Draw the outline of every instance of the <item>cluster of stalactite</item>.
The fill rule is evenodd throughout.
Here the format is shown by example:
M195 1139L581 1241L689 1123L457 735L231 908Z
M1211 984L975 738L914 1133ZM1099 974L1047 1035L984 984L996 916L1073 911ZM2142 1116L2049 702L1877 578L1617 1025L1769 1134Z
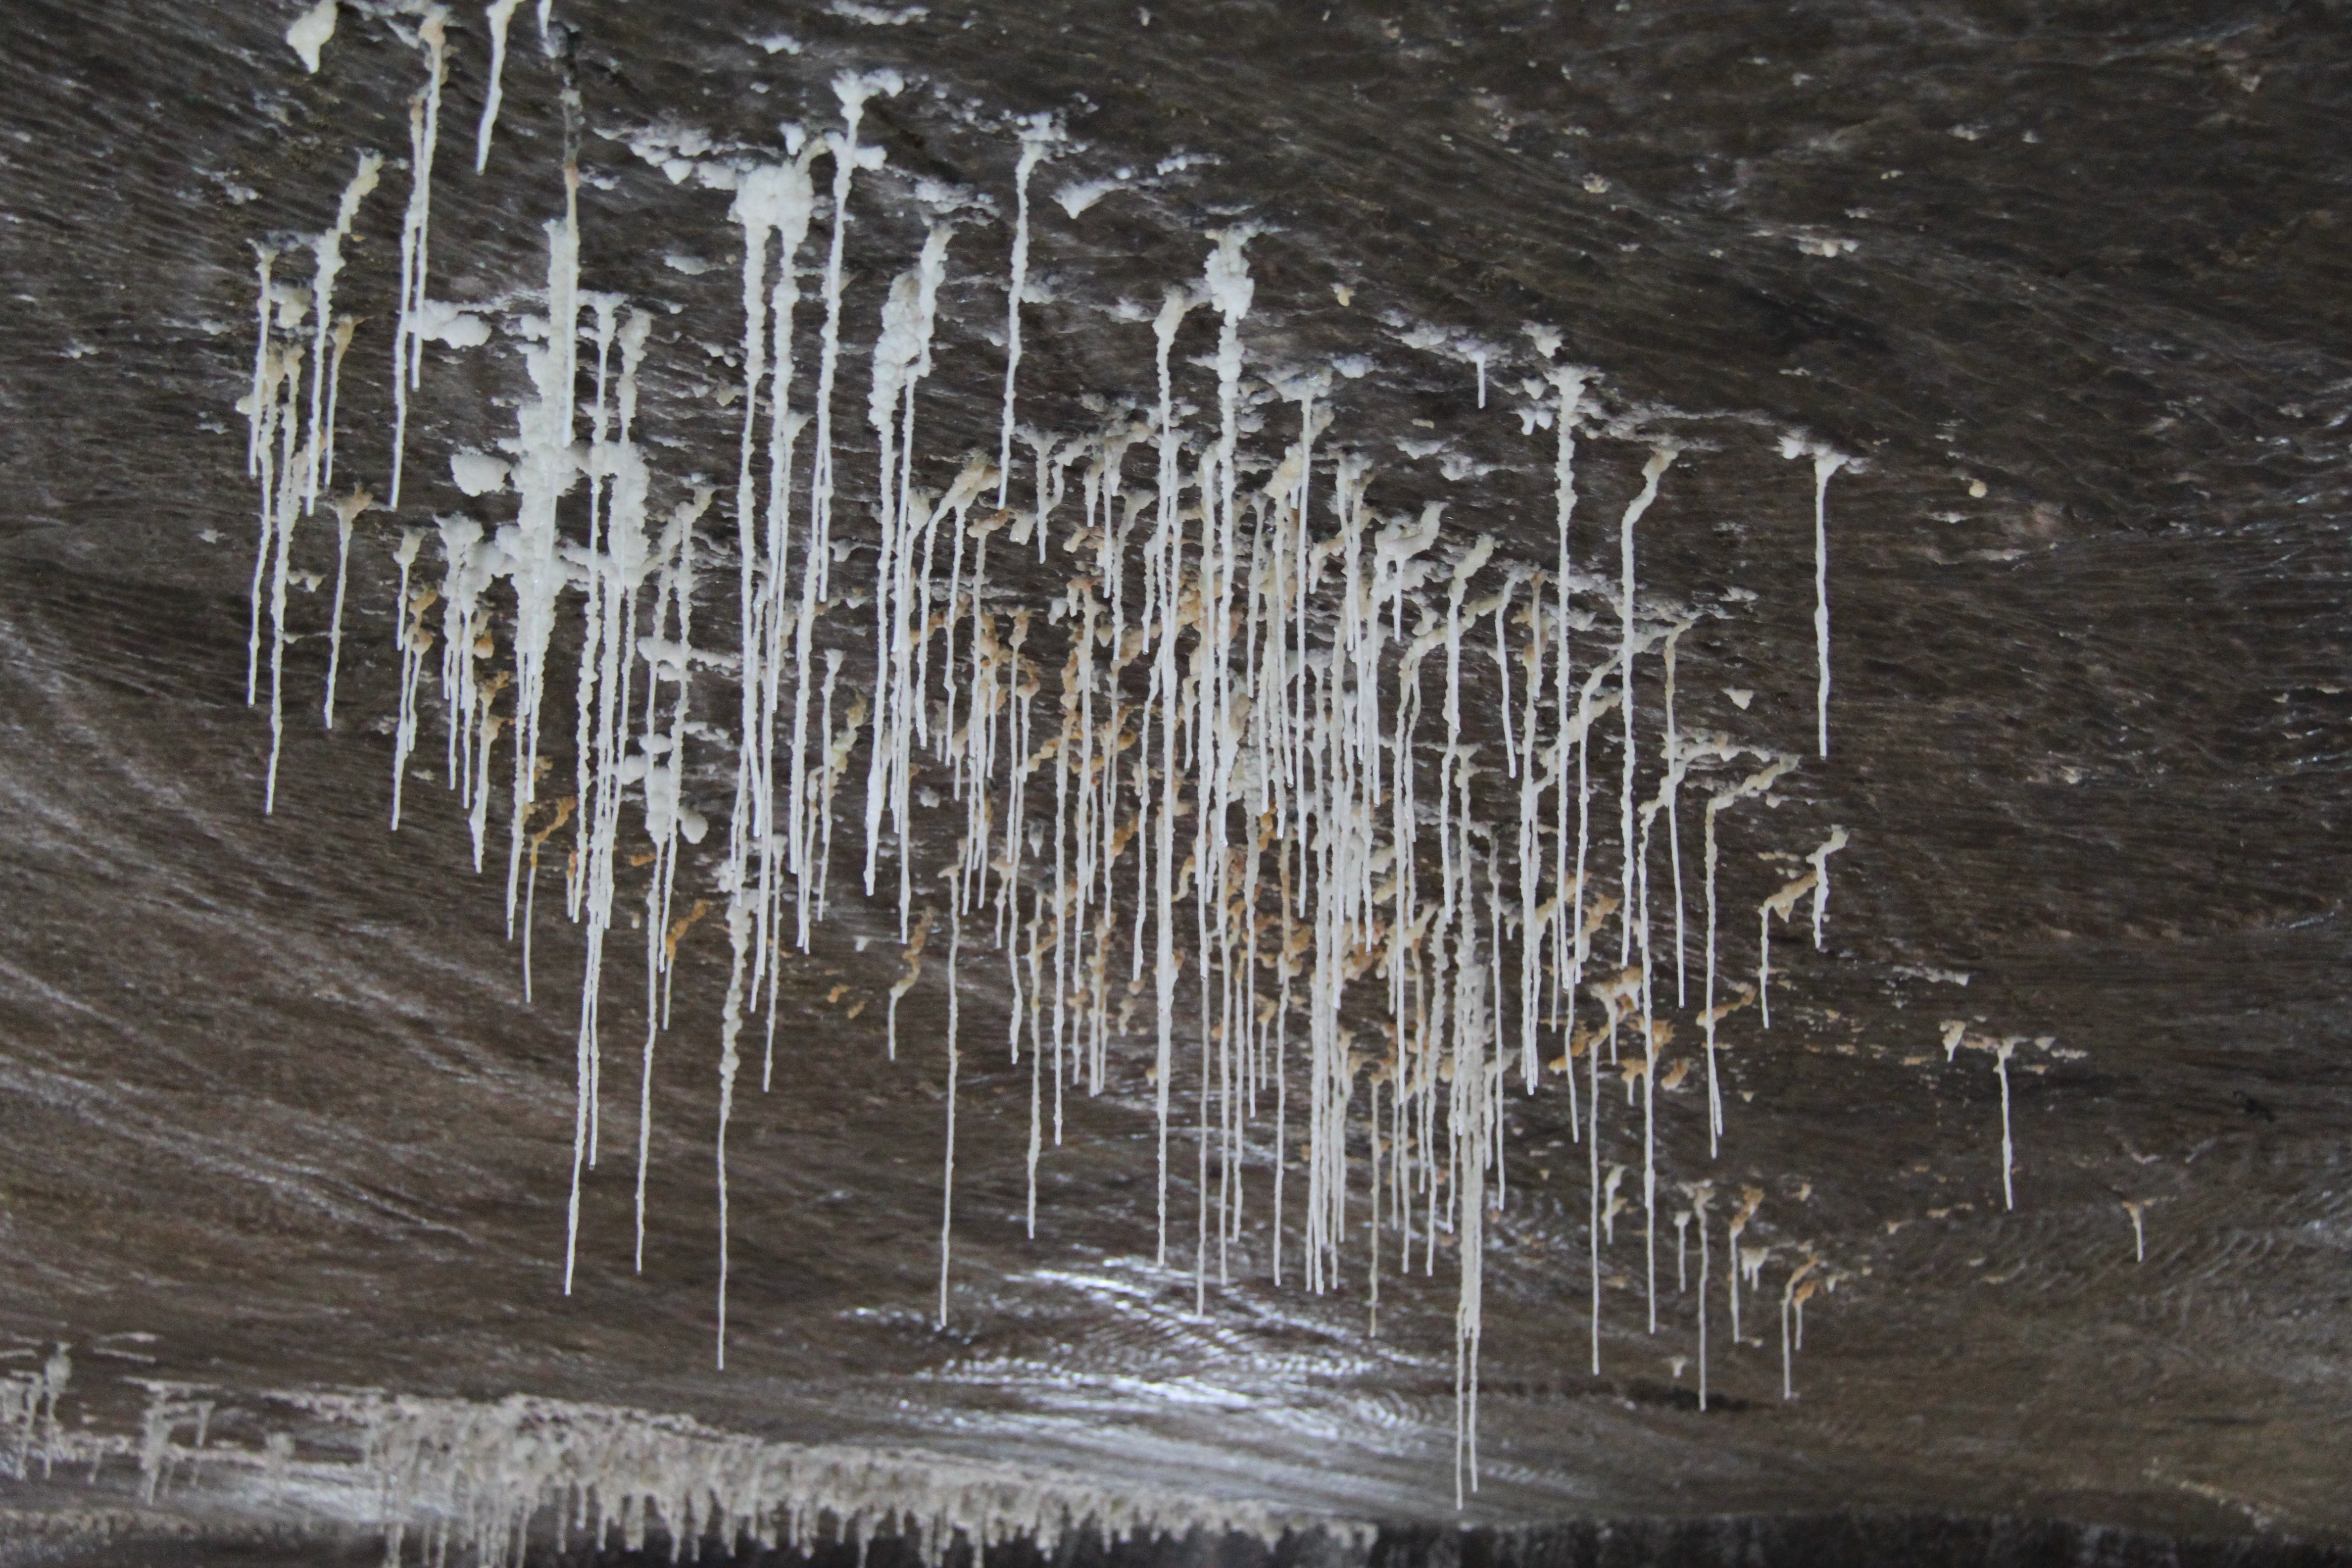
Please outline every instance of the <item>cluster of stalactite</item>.
M601 1157L606 1055L634 1042L638 1267L656 1065L682 932L716 913L730 947L719 1070L719 1364L726 1349L727 1137L752 1026L762 1089L773 1082L784 963L845 896L895 919L904 963L877 1031L896 1057L900 1001L932 976L946 988L950 1069L938 1314L949 1313L963 976L1010 991L1006 1047L1030 1074L1028 1221L1069 1094L1102 1095L1140 1067L1158 1127L1154 1258L1190 1268L1196 1301L1244 1270L1328 1293L1353 1273L1374 1311L1383 1274L1458 1269L1459 1478L1474 1487L1486 1226L1507 1198L1508 1098L1562 1092L1587 1158L1592 1366L1601 1368L1602 1245L1639 1209L1646 1327L1659 1330L1662 1222L1698 1240L1700 1391L1718 1233L1733 1332L1770 1249L1742 1247L1762 1191L1718 1211L1713 1183L1662 1181L1657 1096L1703 1070L1709 1153L1724 1130L1717 1029L1751 1002L1769 1024L1771 929L1806 900L1818 947L1842 828L1800 852L1808 869L1761 903L1754 984L1725 973L1717 860L1728 813L1771 794L1800 759L1769 744L1683 727L1676 708L1681 639L1712 610L1642 589L1642 521L1669 491L1678 445L1639 429L1610 428L1645 455L1639 489L1613 518L1579 517L1579 439L1601 428L1593 373L1560 360L1558 331L1531 328L1518 416L1552 481L1545 516L1469 532L1335 425L1334 384L1363 365L1275 371L1249 355L1250 228L1204 234L1150 318L1156 396L1078 431L1041 431L1018 416L1031 175L1058 147L1050 121L1017 121L1002 430L994 456L929 448L922 416L964 199L930 204L925 238L869 335L845 318L844 245L861 176L884 160L859 134L867 103L902 87L891 72L838 77L830 129L787 128L781 155L682 162L723 191L742 250L740 434L733 485L687 489L664 508L635 426L652 319L642 303L583 289L578 154L551 171L542 310L502 323L430 297L431 193L450 30L435 6L422 13L403 237L387 507L400 512L410 395L430 372L425 346L513 345L529 378L510 435L447 455L449 479L511 514L493 525L464 513L400 527L393 826L437 678L445 773L468 812L477 869L491 853L490 799L506 794L506 903L528 971L543 852L559 851L565 911L585 930L565 1289L574 1271L583 1173ZM345 560L369 491L335 498L335 389L356 323L331 312L341 246L383 167L364 154L306 286L286 281L280 249L259 253L248 464L261 489L248 686L281 734L290 542L299 521L324 508ZM602 1005L625 868L641 864L646 1016L625 1023ZM1831 706L1825 496L1840 455L1794 437L1781 453L1811 461L1822 752ZM732 765L733 802L717 840L686 793L691 768ZM582 617L565 779L556 628L569 605ZM1781 1300L1784 1326L1837 1270L1796 1248ZM1603 1120L1639 1119L1641 1169L1603 1163ZM1199 408L1177 396L1175 365L1205 348L1213 391ZM723 741L694 712L697 684L729 712ZM514 0L488 7L500 69ZM1669 1057L1679 1017L1701 1042L1695 1058ZM1701 815L1695 879L1683 844L1686 811ZM1534 560L1503 546L1501 534L1552 541ZM478 170L490 154L494 95L478 132ZM1483 402L1494 347L1471 343Z

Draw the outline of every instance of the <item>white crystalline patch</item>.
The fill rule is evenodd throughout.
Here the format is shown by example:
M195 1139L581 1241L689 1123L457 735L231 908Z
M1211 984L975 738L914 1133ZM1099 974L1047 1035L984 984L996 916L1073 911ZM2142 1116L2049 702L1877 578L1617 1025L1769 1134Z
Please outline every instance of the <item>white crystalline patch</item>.
M1075 219L1112 192L1126 188L1118 180L1101 180L1072 184L1063 186L1055 193L1055 198L1070 218Z
M858 3L855 0L834 0L827 9L835 16L877 26L902 26L925 17L929 13L927 7L917 5L896 8L888 8Z
M614 139L624 141L636 158L662 171L675 184L681 184L704 166L697 161L713 147L708 132L666 121L628 133L614 132Z
M803 47L800 41L784 33L777 32L747 40L772 56L780 52L794 55L800 54Z
M488 341L489 327L483 319L449 301L424 300L412 316L411 335L423 342L437 342L457 348L479 347Z
M479 451L460 450L452 454L450 466L454 482L468 497L477 497L505 489L511 469L507 462Z
M1807 255L1832 258L1858 251L1860 242L1854 239L1831 237L1799 237L1795 242L1800 251Z
M715 264L698 257L674 252L664 256L664 264L672 270L689 276L699 276L712 269Z
M1749 708L1755 694L1752 689L1741 688L1724 688L1724 693L1737 708L1744 711Z
M1410 347L1425 352L1438 353L1450 351L1453 345L1453 335L1443 329L1422 322L1409 327L1398 334L1401 341Z
M314 74L319 69L322 49L336 29L336 0L319 0L318 4L303 13L287 28L285 39L302 60L307 72Z
M979 194L969 187L925 176L916 178L914 188L915 198L921 205L940 216L967 207L975 207L986 212L988 205ZM1038 303L1039 295L1024 291L1024 300Z

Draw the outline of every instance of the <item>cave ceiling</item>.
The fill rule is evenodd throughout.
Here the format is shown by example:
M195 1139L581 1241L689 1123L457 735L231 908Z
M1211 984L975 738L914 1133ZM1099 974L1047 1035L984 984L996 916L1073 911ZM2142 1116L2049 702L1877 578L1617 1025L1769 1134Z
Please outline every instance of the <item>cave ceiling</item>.
M345 2L313 71L280 4L14 2L0 19L0 1326L16 1378L67 1346L73 1379L48 1417L81 1436L135 1433L165 1384L223 1412L215 1444L260 1451L301 1390L460 1402L517 1395L691 1418L781 1444L858 1443L1269 1505L1305 1519L1542 1521L1927 1510L2341 1542L2352 1532L2352 1039L2343 913L2352 647L2347 647L2346 434L2352 388L2352 14L2336 4L929 2L926 6L561 0L511 21L488 164L475 172L489 28L478 7L449 16L427 287L489 341L429 343L406 416L405 494L355 515L331 730L319 722L336 587L336 517L324 501L292 532L273 767L268 589L247 468L258 245L303 284L367 149L385 159L355 213L334 297L356 319L338 384L336 487L383 499L422 7ZM1321 1292L1302 1278L1310 953L1299 973L1287 1124L1287 1276L1270 1279L1270 1110L1251 1125L1223 1258L1196 1284L1198 1014L1189 999L1174 1059L1171 1242L1156 1263L1152 952L1114 965L1107 1076L1054 1099L1030 1225L1031 1058L1007 1056L1022 979L988 911L960 935L957 1206L949 1312L938 1324L948 939L943 911L918 980L906 973L893 870L860 885L868 733L836 805L825 918L741 1026L725 1179L730 1204L725 1368L714 1367L716 1137L731 963L724 867L736 769L745 171L840 126L845 73L898 80L865 104L841 274L834 553L851 589L873 574L875 337L929 221L953 217L908 475L929 496L995 457L1024 126L1053 139L1029 174L1019 419L1055 440L1157 417L1154 320L1171 286L1198 289L1219 235L1242 237L1255 295L1239 320L1243 490L1264 489L1297 437L1303 386L1330 421L1318 436L1308 531L1338 534L1335 462L1357 461L1372 529L1445 504L1421 601L1443 621L1447 572L1491 538L1521 606L1558 580L1557 377L1587 372L1577 419L1577 658L1605 659L1616 639L1620 519L1672 450L1637 534L1643 612L1689 621L1679 645L1678 723L1755 749L1707 764L1680 804L1691 993L1657 1010L1677 1031L1643 1084L1599 1079L1602 1160L1629 1166L1592 1325L1588 1131L1547 1070L1530 1092L1513 1040L1484 1237L1477 1488L1457 1517L1457 1258L1391 1258L1366 1300L1369 1103L1381 1105L1379 978L1360 978L1349 1224ZM531 1000L505 907L511 734L497 742L478 875L466 805L446 785L439 653L425 658L419 739L398 765L403 656L395 640L404 528L417 584L440 583L437 518L496 531L516 497L465 493L458 452L494 457L530 397L524 316L548 310L550 222L574 166L579 287L639 313L638 444L656 520L698 489L695 637L676 841L675 961L651 1080L641 1268L635 1266L646 879L662 864L633 795L620 810L600 1149L581 1184L566 1294L583 931L562 895L573 826L534 861ZM1724 1131L1711 1155L1696 1004L1700 808L1770 754L1797 760L1723 821L1724 995L1755 978L1758 906L1836 831L1822 941L1810 896L1774 931L1771 1029L1754 1008L1722 1020ZM1084 461L1072 461L1044 554L999 542L992 590L1035 613L1041 735L1059 722ZM1477 786L1504 802L1491 615L1465 633L1457 721L1432 658L1422 735L1479 747ZM1192 431L1181 482L1214 449L1219 312L1204 293L1174 340L1171 403ZM1714 1182L1709 1406L1696 1404L1696 1233L1675 1279L1679 1183ZM798 254L800 407L814 384L833 163L818 155L812 236ZM908 845L943 866L964 830L942 764L919 757ZM572 770L578 592L551 636L544 752ZM1845 460L1825 480L1831 697L1820 755L1812 453ZM1767 1247L1732 1340L1723 1221L1742 1192ZM1596 868L1620 857L1615 715L1594 727ZM848 589L832 646L845 710L876 668ZM1785 1371L1783 1289L1800 1258L1837 1284L1804 1303L1804 1344ZM1655 784L1662 667L1635 665L1646 798ZM1660 1184L1647 1276L1640 1194L1647 1092ZM593 312L579 345L579 440L596 398ZM1160 482L1153 437L1127 452L1130 494ZM136 1441L89 1486L130 1497ZM488 591L496 671L515 600Z

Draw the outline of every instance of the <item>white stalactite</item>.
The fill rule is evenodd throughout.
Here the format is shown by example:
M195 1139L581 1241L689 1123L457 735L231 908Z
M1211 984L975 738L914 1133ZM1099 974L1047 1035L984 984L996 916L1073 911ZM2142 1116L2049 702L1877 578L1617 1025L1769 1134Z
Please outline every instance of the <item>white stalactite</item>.
M720 1372L726 1368L727 1319L730 1258L730 1212L727 1157L727 1135L732 1110L735 1081L740 1067L739 1045L751 925L751 912L739 889L730 901L726 916L731 955L730 973L724 1005L719 1073L720 1089L715 1156L719 1236L719 1263L716 1299L715 1365Z
M2000 1093L2001 1121L2001 1177L2005 1209L2015 1209L2014 1173L2015 1163L2009 1064L2019 1049L2029 1045L2048 1053L2056 1043L2054 1037L2008 1037L1997 1038L1970 1033L1963 1020L1947 1020L1941 1025L1942 1041L1948 1061L1953 1060L1961 1047L1978 1050L1992 1056Z
M383 157L374 152L361 153L356 171L342 193L333 226L311 242L315 266L312 288L313 339L310 349L312 370L305 444L310 455L305 470L303 498L305 512L315 507L320 493L322 470L331 470L333 432L327 416L326 387L332 370L340 367L341 351L331 356L328 350L335 331L332 311L333 292L342 267L341 244L350 237L361 204L379 183Z
M1829 707L1831 689L1830 617L1827 576L1826 493L1830 479L1839 470L1853 464L1853 459L1822 444L1786 435L1780 442L1780 452L1785 458L1811 458L1814 475L1814 535L1816 604L1814 616L1818 652L1817 710L1819 754L1827 757L1829 746Z
M1824 951L1824 923L1830 887L1829 858L1846 847L1850 840L1844 826L1833 826L1829 838L1805 858L1813 869L1811 912L1813 947L1818 951Z
M490 37L491 57L485 99L478 128L475 172L478 174L484 171L502 100L503 79L509 25L520 0L488 0L483 17Z
M944 1331L949 1314L958 1100L961 1058L958 1038L960 996L958 970L962 921L954 892L949 898L950 942L944 980L948 995L946 1041L948 1070L940 1250L939 1295L936 1326Z
M1005 339L1006 356L999 457L999 487L995 503L1000 510L1007 507L1012 471L1012 447L1015 426L1016 384L1022 354L1021 310L1025 291L1030 247L1029 186L1032 174L1058 136L1049 117L1035 116L1024 122L1020 132L1020 148L1014 174L1014 226L1011 245L1007 297Z
M427 53L427 82L411 100L410 198L404 213L401 246L402 273L393 352L394 420L388 507L398 510L405 454L409 394L417 386L421 372L423 320L428 293L432 178L437 150L440 110L447 67L446 7L431 4L418 26L417 36Z
M1717 819L1720 813L1744 800L1763 796L1780 779L1797 765L1794 758L1772 758L1766 766L1733 787L1711 795L1704 815L1703 856L1706 931L1704 1003L1700 1017L1705 1037L1706 1060L1711 1155L1717 1152L1724 1123L1717 1068L1717 1027L1730 1008L1718 1006L1716 999L1717 966L1717 880L1718 857Z
M340 669L343 619L351 542L356 517L374 505L372 494L356 487L351 494L330 502L337 521L337 554L330 638L330 658L322 707L322 721L325 728L333 728L336 687ZM338 332L337 360L349 340L349 332Z

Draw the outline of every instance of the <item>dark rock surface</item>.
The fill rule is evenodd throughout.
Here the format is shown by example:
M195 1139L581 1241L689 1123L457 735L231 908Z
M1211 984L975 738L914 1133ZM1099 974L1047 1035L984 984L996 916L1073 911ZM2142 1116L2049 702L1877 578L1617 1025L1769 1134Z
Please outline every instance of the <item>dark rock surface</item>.
M1785 1404L1777 1346L1723 1351L1702 1415L1685 1310L1642 1332L1637 1261L1610 1297L1602 1376L1586 1373L1583 1161L1559 1096L1513 1100L1511 1196L1489 1263L1480 1521L1906 1514L1847 1555L1772 1530L1643 1561L2137 1562L2063 1533L2027 1551L1956 1518L2337 1542L2352 1536L2352 1041L2345 1005L2352 16L2341 4L1195 5L936 3L898 25L736 1L561 0L589 132L582 142L585 281L666 302L646 395L667 483L725 483L740 415L703 395L740 338L724 195L682 186L632 154L619 133L665 120L771 144L777 120L831 116L835 69L897 66L917 87L868 121L897 174L853 230L844 405L860 407L872 322L919 231L901 175L1009 190L1005 115L1057 110L1077 142L1042 174L1025 399L1076 429L1079 395L1150 395L1150 336L1100 308L1196 275L1207 229L1243 213L1264 224L1251 351L1282 363L1356 350L1385 367L1343 396L1333 440L1392 441L1425 421L1500 467L1460 488L1451 517L1549 550L1549 467L1463 366L1405 353L1380 312L1508 344L1497 388L1528 373L1521 323L1556 321L1612 412L1696 441L1644 530L1652 590L1759 595L1692 635L1683 677L1693 725L1811 731L1811 552L1802 468L1770 437L1801 427L1863 457L1831 500L1836 748L1726 858L1729 909L1778 885L1752 855L1846 825L1827 952L1791 934L1776 1029L1735 1032L1721 1161L1686 1094L1661 1110L1670 1171L1769 1193L1756 1237L1836 1256L1849 1279L1816 1300ZM277 815L259 814L267 716L241 700L252 502L236 403L251 370L251 242L331 214L354 149L402 151L418 70L383 21L346 4L319 72L302 73L281 5L16 0L0 19L0 1331L75 1348L66 1418L133 1431L155 1378L258 1391L361 1384L465 1399L517 1393L685 1412L792 1441L866 1438L1392 1521L1451 1519L1451 1268L1384 1285L1380 1339L1352 1280L1336 1296L1272 1289L1253 1246L1209 1310L1149 1264L1152 1161L1146 1052L1047 1158L1036 1238L1021 1226L1026 1069L969 1055L956 1321L931 1322L944 1003L916 994L884 1061L868 997L898 969L885 919L848 899L792 974L775 1088L739 1107L730 1367L710 1372L711 1154L724 935L688 931L658 1068L650 1226L641 1275L630 1269L630 1171L609 1158L589 1184L576 1292L559 1289L571 1122L576 931L544 910L524 1005L493 871L478 882L456 805L425 785L384 832L394 706L389 519L371 514L354 554L345 671L332 732L311 721L324 639L291 655L293 700ZM469 170L484 51L473 7L456 37L435 266L453 299L487 300L544 276L540 223L561 208L557 83L519 41L488 174ZM1006 228L958 240L931 449L993 445ZM362 216L341 295L365 318L343 384L341 463L376 483L404 178L395 169ZM467 432L520 382L510 354L437 360L416 414L419 451L480 443ZM2082 1052L2014 1079L2020 1202L2000 1202L2000 1091L1986 1060L1941 1050L1945 1017ZM1638 477L1641 445L1587 443L1579 548L1598 553ZM1177 153L1208 157L1079 217L1043 193ZM715 747L688 794L723 815L732 764ZM460 505L442 458L400 520ZM331 530L302 535L305 570L331 569Z

